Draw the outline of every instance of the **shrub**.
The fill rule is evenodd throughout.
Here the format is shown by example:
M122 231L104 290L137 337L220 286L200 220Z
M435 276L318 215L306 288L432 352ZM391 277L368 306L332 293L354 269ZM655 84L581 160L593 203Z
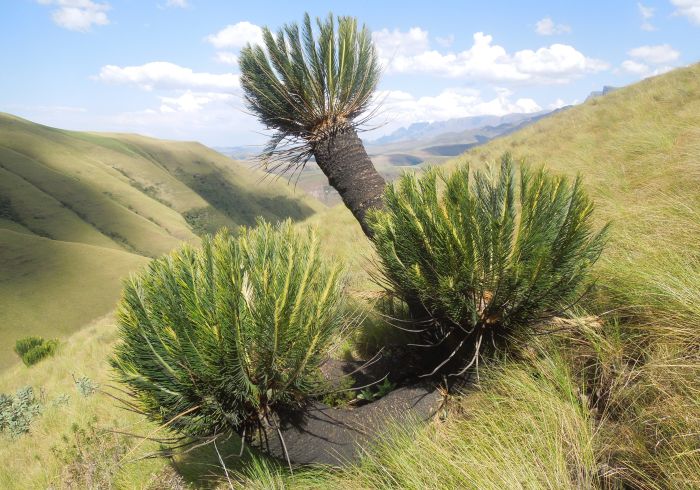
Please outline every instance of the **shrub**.
M120 465L130 449L130 443L126 436L108 428L97 427L97 420L94 416L83 426L76 423L71 424L70 433L62 435L62 444L51 447L51 451L60 464L59 482L62 488L92 488L107 489L118 488L115 481Z
M47 340L37 336L29 336L18 340L17 339L15 346L15 351L20 357L26 366L34 365L46 357L54 355L58 346L58 339L53 339Z
M37 398L32 387L27 386L18 390L14 396L0 393L0 432L7 432L13 437L17 437L29 431L30 426L32 422L41 412L42 406L40 402Z
M85 376L77 378L74 377L74 381L76 385L76 388L82 397L86 398L96 393L99 388L99 384L90 378Z
M429 169L425 175L405 174L396 183L387 187L385 194L386 210L373 215L374 244L379 256L379 273L375 279L408 304L414 319L425 320L418 330L428 346L448 346L431 374L440 371L453 358L461 375L478 360L481 352L487 345L496 346L505 343L513 333L563 311L579 299L587 272L600 255L605 239L607 226L595 233L591 221L593 205L582 189L580 177L570 184L563 178L551 176L543 168L533 172L523 165L516 175L510 154L502 156L500 172L480 171L472 174L466 164L448 176L436 168Z
M299 407L317 387L319 364L345 323L340 267L322 261L314 234L298 235L288 221L276 226L260 222L256 229L242 229L237 239L223 229L214 237L205 237L199 250L186 246L151 263L147 270L126 282L118 313L121 341L111 361L119 379L132 390L136 406L153 420L164 423L187 436L210 436L227 432L249 435L279 409Z

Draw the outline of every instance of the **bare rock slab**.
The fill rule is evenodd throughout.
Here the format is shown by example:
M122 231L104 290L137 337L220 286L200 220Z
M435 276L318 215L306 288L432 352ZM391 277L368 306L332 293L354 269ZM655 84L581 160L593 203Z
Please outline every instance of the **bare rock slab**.
M333 408L318 402L309 405L303 412L284 417L280 425L280 429L290 462L297 465L322 464L340 466L358 461L362 448L370 444L393 422L428 421L442 405L442 396L439 390L430 384L417 384L396 389L377 401L357 408ZM276 429L269 426L266 431L267 435L266 452L282 460L286 460L284 448Z

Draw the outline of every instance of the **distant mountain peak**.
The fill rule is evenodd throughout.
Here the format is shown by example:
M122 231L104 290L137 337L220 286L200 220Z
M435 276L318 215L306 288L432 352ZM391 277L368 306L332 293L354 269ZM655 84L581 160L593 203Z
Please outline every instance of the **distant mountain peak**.
M413 123L408 126L400 128L389 134L368 142L368 144L375 145L382 145L404 141L418 139L430 139L446 133L459 133L489 126L496 127L505 124L516 124L523 121L546 114L547 110L535 113L514 113L501 116L489 115L471 116L432 122L423 121Z
M603 86L602 90L596 91L592 91L585 100L587 101L594 98L606 95L614 91L618 90L619 87L604 85L606 86Z

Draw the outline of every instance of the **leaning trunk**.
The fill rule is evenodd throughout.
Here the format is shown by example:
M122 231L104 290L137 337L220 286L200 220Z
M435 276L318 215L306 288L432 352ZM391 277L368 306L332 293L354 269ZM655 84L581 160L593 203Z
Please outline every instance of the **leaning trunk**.
M356 131L351 129L344 132L337 133L314 144L313 151L317 164L327 177L330 185L337 190L346 206L353 214L360 224L365 234L371 238L372 233L366 219L367 212L371 209L381 209L383 205L382 195L385 186L385 182L381 175L375 169Z

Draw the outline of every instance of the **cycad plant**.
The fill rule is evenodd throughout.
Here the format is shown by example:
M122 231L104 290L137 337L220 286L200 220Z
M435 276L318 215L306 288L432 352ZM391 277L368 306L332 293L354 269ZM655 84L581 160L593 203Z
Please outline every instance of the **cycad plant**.
M342 295L343 282L341 268L322 260L314 233L299 235L289 221L275 226L260 222L256 229L243 229L237 238L222 229L215 237L204 237L201 250L186 246L149 264L147 269L126 282L118 312L120 342L111 361L119 381L126 384L131 396L130 407L184 435L206 437L235 433L248 438L281 409L303 406L311 392L318 391L318 367L346 324Z
M469 165L462 165L448 176L435 167L423 175L405 174L395 184L388 186L385 194L386 210L372 214L370 221L374 231L373 241L379 257L379 280L390 292L406 302L420 326L414 329L422 336L426 348L440 347L441 355L427 374L434 374L450 367L449 373L461 375L476 363L484 348L502 346L516 330L527 330L546 318L561 313L580 298L588 271L601 253L605 240L607 226L596 232L591 221L594 206L583 190L580 177L570 184L565 178L551 176L543 168L533 172L524 165L516 173L510 154L502 156L500 172L470 172Z
M262 155L263 162L269 167L295 171L301 169L312 156L366 233L370 233L365 218L367 210L381 206L381 196L385 183L372 164L357 133L358 128L372 115L368 111L380 74L377 55L368 28L359 27L355 18L338 16L337 23L331 14L325 20L317 19L317 33L313 29L310 17L306 13L301 30L297 24L286 25L274 36L267 27L263 29L264 46L248 45L240 53L241 82L248 108L273 134Z

